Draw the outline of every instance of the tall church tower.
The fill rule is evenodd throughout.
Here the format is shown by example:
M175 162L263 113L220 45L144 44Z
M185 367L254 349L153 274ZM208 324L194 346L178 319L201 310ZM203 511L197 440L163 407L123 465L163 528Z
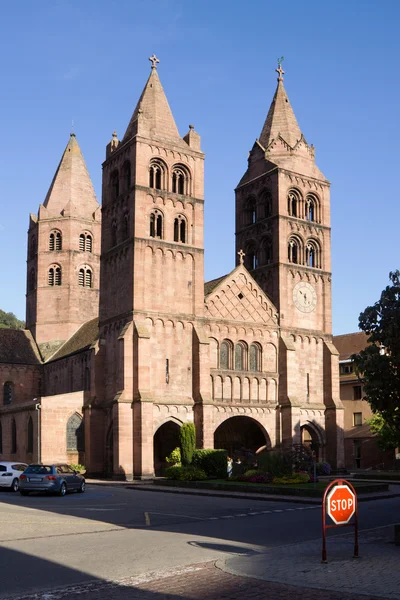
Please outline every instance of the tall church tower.
M337 467L343 462L342 411L339 395L337 353L332 344L331 329L331 274L330 185L315 163L314 147L309 145L301 131L287 95L283 81L284 71L279 63L277 88L261 133L249 154L247 170L236 190L236 251L243 249L245 253L245 264L264 291L279 309L281 330L279 397L282 437L300 443L306 426L319 446L325 445L330 455L326 457ZM301 425L305 413L312 416L308 425Z
M122 140L118 140L116 132L107 148L103 171L102 241L100 308L100 344L104 358L104 386L101 402L111 407L106 428L106 462L113 473L121 472L126 476L144 476L153 474L153 421L155 404L159 415L163 413L162 406L172 403L193 407L193 319L204 315L203 234L204 207L203 190L203 172L204 156L200 148L200 137L191 125L185 137L180 136L157 72L158 59L153 55L151 72ZM126 430L131 432L128 440Z
M31 214L28 236L26 323L45 355L50 353L61 342L66 340L85 322L98 316L99 297L100 251L100 209L82 153L74 133L72 132L44 202L39 208L38 216Z

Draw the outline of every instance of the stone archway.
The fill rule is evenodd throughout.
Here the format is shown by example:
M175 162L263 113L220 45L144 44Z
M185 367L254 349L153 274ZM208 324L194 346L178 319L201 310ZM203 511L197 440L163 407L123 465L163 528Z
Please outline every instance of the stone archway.
M324 443L321 435L317 428L310 423L308 423L301 426L301 442L304 447L315 453L316 462L324 461Z
M228 418L220 424L214 433L214 447L218 449L226 449L230 457L242 450L249 450L254 453L262 449L271 447L269 437L262 425L250 417L242 415Z
M179 430L180 432L180 424L173 420L169 420L158 428L154 435L154 472L156 476L162 476L168 464L165 459L176 447L180 445Z

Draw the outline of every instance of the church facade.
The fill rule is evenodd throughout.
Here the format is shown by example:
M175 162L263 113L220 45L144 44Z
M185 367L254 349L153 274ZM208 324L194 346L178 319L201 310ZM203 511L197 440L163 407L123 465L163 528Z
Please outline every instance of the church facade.
M204 283L204 160L200 137L191 125L184 138L180 136L157 72L157 59L153 55L151 73L121 141L114 131L103 165L102 204L100 209L76 136L72 133L47 195L36 216L31 214L28 235L26 331L0 330L0 384L4 393L0 413L0 458L30 462L64 461L85 464L89 473L129 479L150 477L162 472L164 457L176 446L181 423L195 422L199 448L225 447L230 454L241 447L256 451L305 443L336 468L344 467L343 410L339 395L338 353L332 343L331 318L330 214L329 183L315 164L314 150L302 134L284 88L282 67L278 65L278 85L263 128L248 156L248 166L236 189L236 267L226 276Z

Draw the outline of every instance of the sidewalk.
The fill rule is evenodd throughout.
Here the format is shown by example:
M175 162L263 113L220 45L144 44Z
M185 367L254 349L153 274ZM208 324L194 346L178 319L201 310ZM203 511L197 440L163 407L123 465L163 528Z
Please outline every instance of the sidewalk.
M294 586L350 594L358 594L395 599L400 599L400 547L394 545L393 525L361 532L360 539L359 559L352 558L354 545L354 533L327 538L327 552L328 564L321 564L321 540L317 540L274 548L265 553L248 556L237 556L224 560L218 561L217 566L222 570L233 575Z

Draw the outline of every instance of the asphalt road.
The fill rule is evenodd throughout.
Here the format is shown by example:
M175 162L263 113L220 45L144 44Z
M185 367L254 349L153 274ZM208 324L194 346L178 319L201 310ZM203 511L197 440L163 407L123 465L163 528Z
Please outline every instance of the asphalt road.
M138 491L119 487L89 486L85 494L72 494L62 498L37 495L25 497L0 490L0 544L1 574L0 598L2 599L57 587L104 579L119 581L156 571L163 571L218 559L234 554L245 554L262 552L271 547L314 539L320 536L321 518L320 507L275 501L256 501ZM360 528L367 529L398 522L400 498L360 503ZM343 533L343 528L331 532Z

